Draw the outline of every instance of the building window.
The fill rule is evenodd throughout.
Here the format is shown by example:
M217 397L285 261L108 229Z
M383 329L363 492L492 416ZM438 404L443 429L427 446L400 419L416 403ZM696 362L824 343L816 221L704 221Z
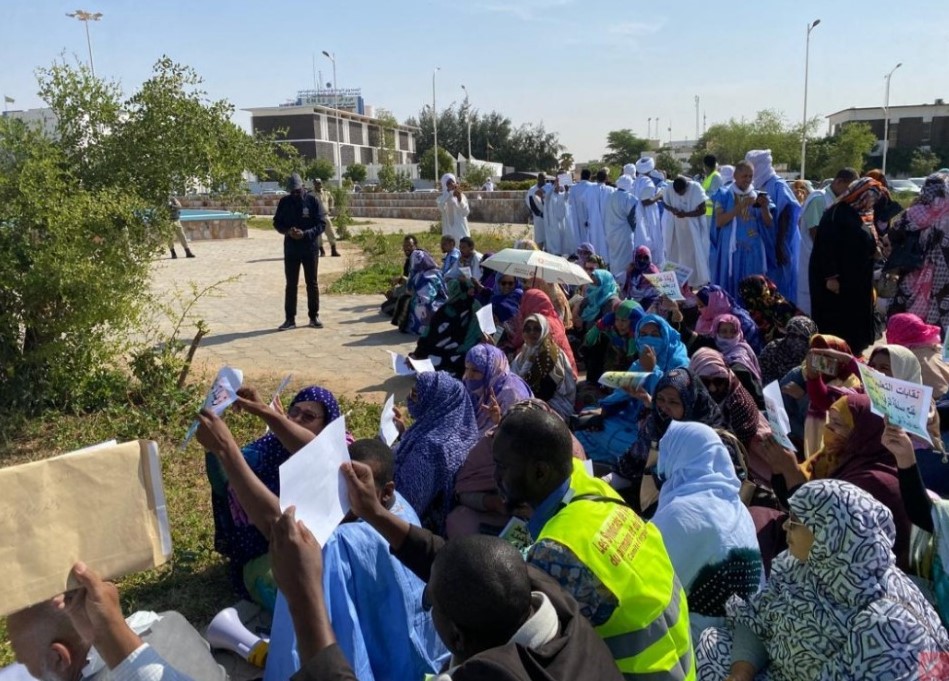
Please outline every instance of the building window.
M354 164L356 160L355 148L350 145L341 145L340 150L342 161L342 165L346 166Z
M332 142L336 142L338 139L337 134L339 130L337 126L339 121L335 117L327 116L327 139Z
M399 135L399 149L405 151L409 151L409 136L407 132L401 132L400 130Z
M373 164L373 152L374 150L370 147L363 146L359 149L361 157L361 163L365 165Z
M359 122L349 121L349 140L351 144L358 145L365 145L364 133L363 128L363 124Z

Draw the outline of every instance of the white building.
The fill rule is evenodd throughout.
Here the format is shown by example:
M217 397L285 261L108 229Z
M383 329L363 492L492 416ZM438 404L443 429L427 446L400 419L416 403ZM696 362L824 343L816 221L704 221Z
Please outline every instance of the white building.
M380 155L383 139L383 127L394 132L394 165L396 170L406 173L412 179L418 179L415 138L419 128L400 124L390 127L380 120L348 111L341 111L317 105L262 107L246 109L251 115L252 132L271 133L283 131L279 138L295 147L303 158L312 160L318 158L337 163L336 152L338 139L343 173L349 165L358 163L367 167L369 181L375 181L382 166Z
M890 150L897 148L918 149L949 149L949 105L942 99L936 99L933 104L899 106L891 105L889 109L889 128L888 141ZM882 141L884 137L885 115L882 107L853 107L828 115L829 135L837 134L846 124L860 122L868 124L879 141L874 153L882 153Z
M34 109L5 111L1 115L6 118L20 120L29 125L39 125L48 137L56 137L57 119L53 112L50 108L38 108Z

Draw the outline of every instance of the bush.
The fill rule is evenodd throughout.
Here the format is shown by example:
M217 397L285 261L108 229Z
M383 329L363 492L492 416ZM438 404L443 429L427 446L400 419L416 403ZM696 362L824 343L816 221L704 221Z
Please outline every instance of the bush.
M501 181L497 184L496 189L502 191L526 191L536 184L536 180L525 180L521 181Z
M464 182L473 189L480 189L491 176L492 172L491 167L480 164L471 164L468 168L464 178Z
M350 191L345 187L329 187L328 190L332 193L334 200L336 214L333 219L333 222L338 240L345 240L351 238L349 227L353 222L350 212Z
M434 180L437 184L444 173L454 173L456 168L455 160L448 151L439 146L438 157L438 177L434 176L435 172L434 163L434 148L430 148L423 153L419 161L419 168L420 176L425 179Z
M347 167L346 172L342 175L354 183L364 182L368 175L368 169L363 164L355 163Z
M309 180L321 179L324 183L336 177L336 167L333 162L327 159L315 159L304 171L304 177Z

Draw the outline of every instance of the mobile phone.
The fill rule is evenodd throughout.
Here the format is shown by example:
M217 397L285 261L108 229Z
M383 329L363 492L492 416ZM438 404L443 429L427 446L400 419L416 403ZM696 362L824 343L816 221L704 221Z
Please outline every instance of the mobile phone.
M816 371L824 375L831 376L835 376L838 372L839 363L836 359L817 353L811 353L811 368Z

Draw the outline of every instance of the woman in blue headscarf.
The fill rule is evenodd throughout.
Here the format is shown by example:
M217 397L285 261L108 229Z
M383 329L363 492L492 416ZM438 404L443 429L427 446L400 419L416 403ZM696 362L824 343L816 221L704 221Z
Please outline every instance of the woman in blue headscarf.
M593 283L586 285L583 300L578 309L579 316L584 328L588 328L597 322L600 318L614 310L620 304L619 290L616 280L608 270L602 269L596 269L591 276Z
M492 306L493 314L498 323L502 325L516 317L524 293L522 285L517 278L512 275L498 275L494 287L494 292L489 301Z
M638 439L638 422L644 404L631 394L621 390L615 390L612 394L601 401L598 409L581 414L576 435L591 460L614 464L619 458ZM651 395L662 374L672 369L689 366L689 357L677 331L670 326L666 320L656 314L647 314L637 323L636 336L639 358L631 364L628 371L648 374L638 389Z
M206 469L212 492L212 509L215 528L215 550L228 559L231 581L235 592L254 601L272 611L277 591L269 570L268 541L253 525L230 486L217 458L208 451L206 455ZM300 426L316 436L331 422L340 417L341 413L337 401L331 392L319 386L314 385L301 390L293 399L285 416L271 410L252 389L240 389L238 406L248 412ZM279 495L279 467L301 448L300 439L285 434L285 428L274 427L265 435L242 448L242 453L250 468L272 493Z
M507 358L503 351L495 346L480 342L466 353L463 383L471 398L480 436L497 425L499 420L513 404L534 397L531 389L520 376L512 371Z
M415 510L424 526L439 534L444 534L444 523L452 504L455 476L480 436L471 399L464 385L445 371L420 373L406 403L409 413L414 420L394 448L395 480L396 488Z

